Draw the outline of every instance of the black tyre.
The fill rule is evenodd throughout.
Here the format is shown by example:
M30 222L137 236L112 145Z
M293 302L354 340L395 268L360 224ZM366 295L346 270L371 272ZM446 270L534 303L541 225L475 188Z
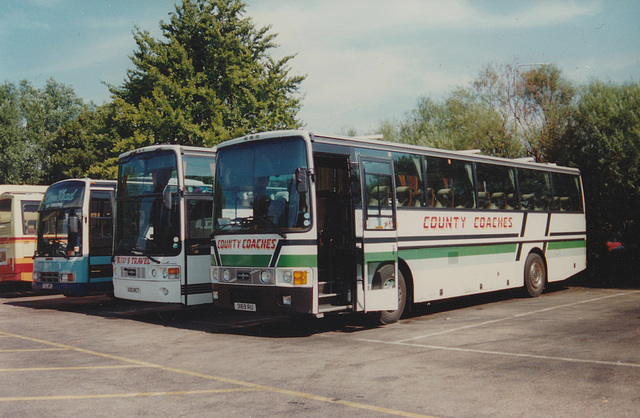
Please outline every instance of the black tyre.
M541 295L544 289L547 280L547 276L545 264L541 256L535 253L530 253L526 260L524 272L524 280L527 293L530 297L537 297Z
M406 303L407 297L406 284L403 276L400 270L398 270L398 309L391 311L384 311L377 313L379 316L379 323L385 325L395 323L402 317ZM378 272L381 278L382 287L393 286L393 281L395 266L393 265L384 265Z

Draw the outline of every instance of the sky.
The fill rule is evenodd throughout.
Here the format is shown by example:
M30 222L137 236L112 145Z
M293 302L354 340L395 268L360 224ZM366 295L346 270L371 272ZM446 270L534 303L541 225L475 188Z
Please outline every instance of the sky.
M640 0L552 0L548 1L486 0L246 0L246 15L259 27L270 25L279 47L270 51L274 58L296 55L290 62L290 75L307 75L300 87L303 106L298 116L309 130L326 133L346 133L353 130L362 135L375 133L383 121L401 120L425 96L437 100L443 99L456 87L469 85L486 65L514 65L521 69L547 63L558 66L565 77L579 86L595 79L617 83L640 82ZM147 31L156 38L161 38L160 21L168 22L176 0L0 0L0 82L17 83L25 79L40 89L50 77L70 87L84 100L100 104L110 100L108 85L122 85L128 69L134 68L130 58L136 48L133 36L135 28Z

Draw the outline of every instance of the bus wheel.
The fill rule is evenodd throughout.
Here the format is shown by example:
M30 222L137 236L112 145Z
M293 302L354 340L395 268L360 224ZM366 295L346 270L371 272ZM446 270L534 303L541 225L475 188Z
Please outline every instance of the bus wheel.
M404 310L407 298L406 292L406 284L403 276L400 270L398 270L398 309L391 311L385 311L379 312L379 323L384 325L394 323L398 321L402 315ZM382 287L393 286L394 281L393 280L395 266L389 264L382 267L379 272L382 279Z
M546 284L546 270L544 262L541 256L535 253L530 253L527 258L524 271L524 280L526 289L529 296L534 297L540 296Z

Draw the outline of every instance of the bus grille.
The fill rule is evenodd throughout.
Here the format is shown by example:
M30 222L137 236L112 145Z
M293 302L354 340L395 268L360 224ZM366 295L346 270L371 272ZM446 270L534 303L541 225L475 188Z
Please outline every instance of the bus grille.
M144 279L145 277L145 268L141 267L122 267L121 276L121 277L126 278L135 278Z
M59 282L59 273L57 272L41 272L40 271L39 276L41 282Z

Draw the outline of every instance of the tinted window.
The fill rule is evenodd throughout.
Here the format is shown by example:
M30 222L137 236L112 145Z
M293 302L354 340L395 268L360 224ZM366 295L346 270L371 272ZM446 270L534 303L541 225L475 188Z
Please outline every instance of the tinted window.
M554 197L554 209L562 211L582 211L582 200L579 177L575 175L566 174L552 173Z
M496 165L480 163L476 165L476 174L478 189L478 208L482 209L505 210L517 209L518 205L515 183L515 170L512 168Z
M475 207L475 202L472 178L472 168L471 163L457 160L444 158L427 157L427 185L426 202L427 206L437 207L458 208L471 208Z
M22 204L23 228L23 234L36 236L36 228L38 216L38 210L41 202L35 201L23 201Z
M91 255L111 255L113 237L112 206L110 195L108 192L92 192L90 198L89 209L90 213L89 228L89 243Z
M188 254L210 254L210 237L213 230L213 199L194 199L186 199L187 211L187 250Z
M538 170L518 169L519 196L522 209L527 210L549 210L551 205L551 191L549 174Z
M420 156L405 154L395 154L393 158L396 181L396 199L398 207L409 207L424 206L425 198L423 191L422 160Z
M364 176L366 192L365 199L368 203L366 209L366 229L395 229L395 222L392 196L393 184L392 169L391 165L384 162L367 161L363 161Z
M0 223L10 223L11 221L11 204L12 200L10 199L4 199L0 200Z
M208 157L184 156L183 161L185 176L185 185L187 193L212 194L213 186L213 178L215 170L215 155Z

